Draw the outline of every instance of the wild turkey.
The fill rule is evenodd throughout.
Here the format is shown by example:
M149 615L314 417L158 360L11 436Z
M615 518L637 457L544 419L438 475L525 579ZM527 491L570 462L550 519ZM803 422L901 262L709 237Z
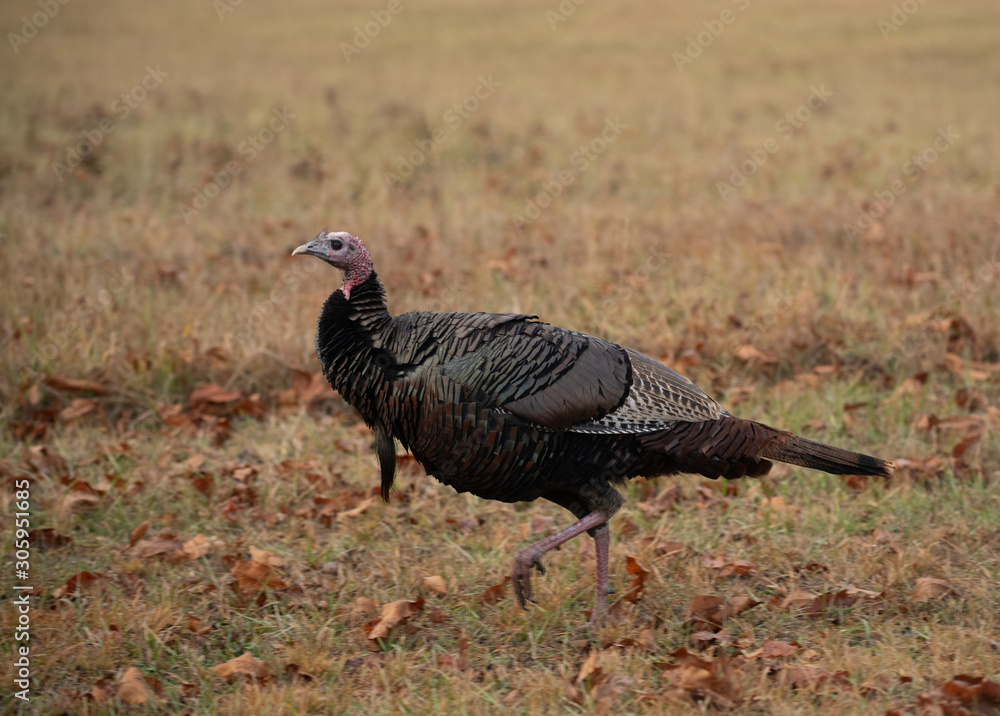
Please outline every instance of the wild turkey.
M775 460L838 474L889 475L894 467L887 461L833 447L732 415L682 375L638 352L600 339L540 322L535 316L512 314L414 312L392 317L387 310L384 291L363 242L347 232L326 233L292 251L317 257L343 271L343 283L326 300L318 321L316 349L326 379L372 428L381 471L381 496L388 501L396 469L394 438L402 443L430 475L460 491L507 503L545 498L571 511L578 521L516 554L511 580L520 606L532 599L530 568L544 572L540 556L586 531L594 538L597 570L594 620L599 622L607 610L609 521L623 503L614 487L629 478L687 472L714 478L758 477L767 473Z

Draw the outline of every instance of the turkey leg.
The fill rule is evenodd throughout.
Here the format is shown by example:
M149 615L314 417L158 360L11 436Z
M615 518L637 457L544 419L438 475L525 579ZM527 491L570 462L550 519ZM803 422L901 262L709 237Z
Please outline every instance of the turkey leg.
M609 534L607 523L609 516L603 511L595 510L578 521L554 534L520 551L515 557L512 575L514 593L520 606L526 608L527 601L533 601L533 596L529 571L534 567L544 574L544 569L540 560L544 554L589 530L594 529L594 533L597 567L597 601L594 612L595 621L599 611L602 617L607 607Z

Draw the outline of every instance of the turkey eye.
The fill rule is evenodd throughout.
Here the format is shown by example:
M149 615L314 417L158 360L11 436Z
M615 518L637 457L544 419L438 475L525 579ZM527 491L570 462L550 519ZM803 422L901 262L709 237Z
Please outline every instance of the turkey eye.
M333 240L331 244L332 249L336 251L341 249L343 246L342 241L338 240Z

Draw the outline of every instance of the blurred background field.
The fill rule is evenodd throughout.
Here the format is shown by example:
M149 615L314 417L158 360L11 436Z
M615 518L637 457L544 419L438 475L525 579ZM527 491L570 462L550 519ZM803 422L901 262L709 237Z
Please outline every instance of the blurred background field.
M999 20L994 3L726 2L656 4L583 2L280 3L18 3L0 5L7 44L0 73L0 467L8 513L13 513L12 480L31 478L34 534L33 701L2 700L26 713L109 712L142 697L146 708L201 713L656 711L724 707L703 684L679 688L677 648L707 647L704 659L729 655L725 697L742 713L829 713L879 713L917 700L959 672L996 679L1000 670L1000 495L996 433L1000 426L1000 249ZM698 477L629 486L629 509L613 524L613 583L627 593L626 555L651 570L642 600L623 605L598 650L602 673L579 681L592 566L573 548L554 558L535 609L481 599L531 534L565 524L558 507L496 505L457 495L408 467L392 506L370 500L376 471L367 431L317 376L312 331L321 303L340 281L331 268L289 253L325 227L362 237L390 294L390 310L519 311L637 348L684 372L736 413L900 462L898 477L880 485L784 470L758 483L706 489ZM691 641L690 602L704 594L763 601L726 625L731 639ZM360 628L369 606L425 596L425 611L379 646ZM833 595L852 587L883 595L810 618L783 604L796 590ZM248 651L269 669L264 683L226 683L210 669ZM238 580L250 546L270 552L277 587ZM748 657L768 639L800 644L789 658ZM706 553L755 565L722 577ZM942 579L950 587L922 601L918 579ZM427 576L443 576L446 594L427 588ZM123 689L129 666L148 678ZM181 549L201 534L209 547Z

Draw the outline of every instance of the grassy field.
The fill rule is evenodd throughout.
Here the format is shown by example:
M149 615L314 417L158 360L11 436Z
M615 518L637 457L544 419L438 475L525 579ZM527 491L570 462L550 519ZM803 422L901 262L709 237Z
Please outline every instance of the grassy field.
M997 714L979 677L1000 682L1000 249L999 18L988 0L891 4L746 0L666 5L550 2L233 3L42 3L20 0L0 5L0 24L9 40L0 72L0 464L6 594L0 599L2 710L20 713L596 713L915 714L946 706ZM598 635L587 629L594 565L589 538L552 556L535 583L539 603L522 612L504 583L514 552L570 520L557 506L489 504L439 485L407 461L390 505L379 502L370 432L316 374L313 322L339 277L321 262L288 254L325 227L359 234L371 251L393 310L519 311L638 348L685 373L738 414L898 462L892 480L840 478L779 466L764 480L722 484L684 475L628 485L626 507L612 524L613 619ZM31 541L27 580L15 577L18 490L29 492ZM17 699L17 647L30 646L28 702ZM31 586L28 631L19 631L14 585Z

